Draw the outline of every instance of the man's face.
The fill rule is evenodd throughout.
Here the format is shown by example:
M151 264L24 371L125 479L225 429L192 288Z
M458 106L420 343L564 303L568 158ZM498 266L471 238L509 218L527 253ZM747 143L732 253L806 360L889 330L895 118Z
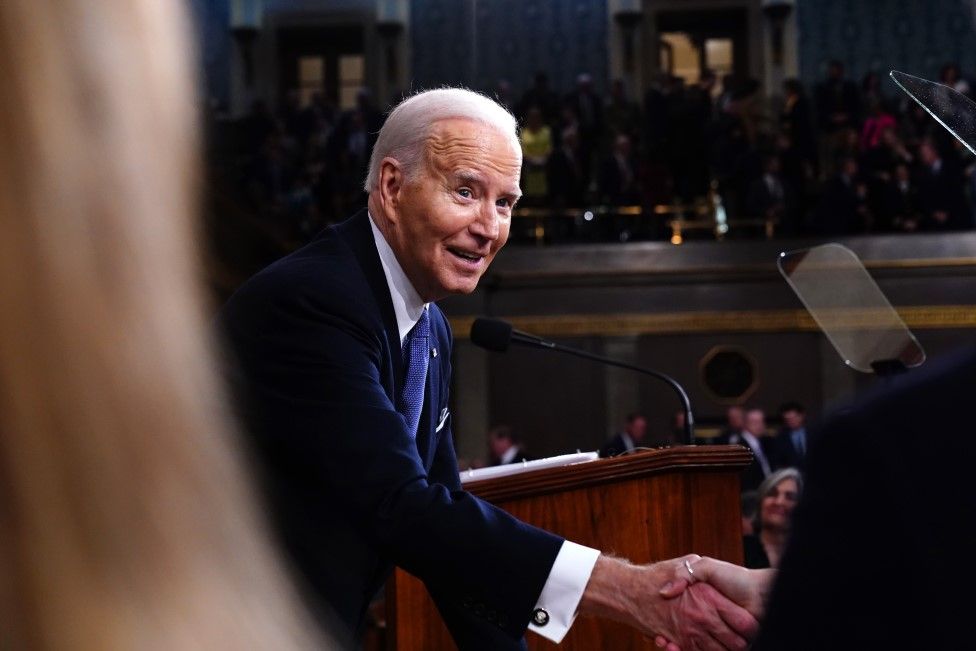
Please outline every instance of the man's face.
M742 407L732 407L727 410L727 422L730 429L737 430L741 430L744 425L744 413Z
M628 424L627 428L627 432L631 439L636 442L643 440L647 429L647 423L645 417L637 417Z
M492 434L489 438L489 448L491 453L496 457L500 457L511 447L512 443L510 439L506 437L500 437Z
M766 429L764 413L760 410L750 410L745 417L745 429L755 436L761 436L765 434Z
M521 152L513 138L488 125L465 119L448 119L435 125L425 150L426 161L421 163L417 178L404 184L399 190L396 209L398 221L391 244L401 265L417 291L425 301L434 301L451 294L472 292L496 254L508 239L513 206L520 195L519 184Z
M787 428L793 430L801 428L804 422L804 415L800 412L796 410L787 410L782 415L783 421Z

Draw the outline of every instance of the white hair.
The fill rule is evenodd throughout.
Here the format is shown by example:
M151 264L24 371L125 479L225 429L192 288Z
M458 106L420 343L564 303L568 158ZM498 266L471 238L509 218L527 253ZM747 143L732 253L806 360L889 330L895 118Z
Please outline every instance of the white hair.
M380 131L371 155L368 172L364 185L365 192L371 192L378 188L381 163L385 157L395 158L402 166L407 180L415 178L423 159L424 148L433 126L441 120L456 118L473 120L496 128L503 134L510 135L516 148L520 150L517 132L517 122L513 115L498 103L484 95L462 88L442 88L418 93L404 100L393 109Z

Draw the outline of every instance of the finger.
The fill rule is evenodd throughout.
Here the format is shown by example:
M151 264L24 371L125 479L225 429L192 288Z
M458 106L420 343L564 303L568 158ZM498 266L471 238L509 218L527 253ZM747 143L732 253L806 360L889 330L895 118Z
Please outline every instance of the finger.
M699 631L697 635L692 640L691 645L694 651L725 651L727 647L725 647L719 639L705 631Z
M676 579L675 581L670 581L662 587L659 593L663 598L670 599L674 598L683 593L686 588L690 585L689 581L682 579Z
M716 611L728 630L734 634L736 638L753 641L758 633L759 627L758 621L746 610L712 589L710 595ZM729 648L746 648L744 643L738 647L729 646ZM702 588L711 588L711 586L702 585Z
M699 602L699 609L712 614L701 622L700 630L716 640L726 649L745 649L758 630L758 624L747 611L730 601L710 585L703 583L699 583L689 589L689 595L693 595Z
M739 651L746 649L747 645L746 641L741 638L735 639L722 635L715 635L709 634L705 648L720 651L730 650Z
M681 648L677 644L668 641L665 637L659 635L655 637L655 644L658 648L665 649L665 651L681 651Z

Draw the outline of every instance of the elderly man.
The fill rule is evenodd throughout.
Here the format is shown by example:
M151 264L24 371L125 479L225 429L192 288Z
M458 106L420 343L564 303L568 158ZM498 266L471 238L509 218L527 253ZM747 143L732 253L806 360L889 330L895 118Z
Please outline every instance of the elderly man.
M612 558L520 522L460 489L448 408L452 338L446 318L433 302L450 294L471 292L507 238L513 207L519 197L520 149L513 116L487 98L464 90L444 89L418 94L402 102L389 116L374 147L367 177L368 209L323 232L310 244L258 273L231 298L221 317L236 354L245 405L282 539L308 587L309 599L348 626L350 646L361 631L368 604L396 564L424 580L460 649L523 649L526 628L559 642L579 612L601 615L665 637L685 648L742 648L757 630L754 617L706 584L696 584L675 597L659 592L684 567L683 558L640 567Z

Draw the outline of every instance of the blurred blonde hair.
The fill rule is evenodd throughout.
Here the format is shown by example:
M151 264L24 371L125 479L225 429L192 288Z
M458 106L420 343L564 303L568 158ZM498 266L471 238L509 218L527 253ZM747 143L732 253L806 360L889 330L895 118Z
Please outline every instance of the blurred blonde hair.
M7 648L74 649L269 649L313 647L313 640L291 585L280 568L242 472L210 351L198 260L193 247L198 140L188 33L181 2L152 0L3 0L0 4L0 300L0 646Z

